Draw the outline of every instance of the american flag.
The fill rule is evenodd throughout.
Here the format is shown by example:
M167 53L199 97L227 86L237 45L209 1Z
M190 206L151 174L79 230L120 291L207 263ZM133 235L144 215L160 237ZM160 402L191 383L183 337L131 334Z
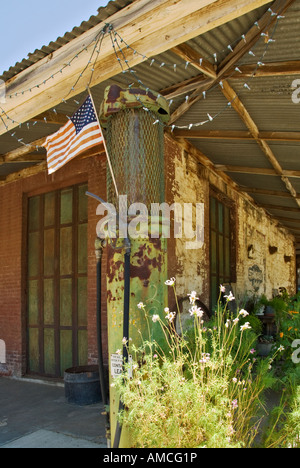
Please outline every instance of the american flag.
M103 138L94 108L91 96L89 96L83 104L71 118L68 123L57 132L46 139L44 146L47 150L47 157L48 173L52 174L75 157L89 149L103 143Z

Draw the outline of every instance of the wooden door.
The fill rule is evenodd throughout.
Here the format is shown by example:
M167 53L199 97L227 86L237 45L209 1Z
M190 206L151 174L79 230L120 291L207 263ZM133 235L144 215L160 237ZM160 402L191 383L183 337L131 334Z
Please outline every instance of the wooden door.
M27 292L28 373L54 377L62 377L66 368L87 364L87 228L88 224L86 185L78 185L72 187L30 198L28 202L28 269Z

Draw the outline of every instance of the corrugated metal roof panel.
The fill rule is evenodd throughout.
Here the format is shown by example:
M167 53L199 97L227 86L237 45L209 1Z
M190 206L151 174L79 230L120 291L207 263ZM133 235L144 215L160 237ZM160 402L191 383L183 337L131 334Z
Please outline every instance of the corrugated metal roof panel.
M234 47L241 39L242 34L246 34L258 19L259 20L268 9L269 5L262 7L238 18L217 28L214 30L210 31L199 37L187 42L192 47L207 59L213 63L215 62L214 54L217 53L217 60L220 64L224 58L228 55L229 51L228 46Z
M271 190L288 193L286 187L279 176L278 177L274 176L268 176L252 174L245 174L229 173L230 176L238 185L246 187L253 188Z
M261 131L299 131L300 125L300 104L296 105L292 100L292 95L293 91L292 86L295 77L291 76L282 76L278 77L262 77L246 80L252 90L248 90L243 87L244 81L231 80L231 85L236 92L260 130Z
M294 60L299 60L300 54L299 27L300 7L300 1L295 1L286 12L283 19L278 20L278 24L271 28L269 33L270 37L274 31L274 38L276 42L269 44L266 56L266 61L271 62L276 62ZM265 40L261 39L257 44L254 51L257 57L261 57L264 52L265 48ZM246 53L243 59L242 63L253 63L255 59Z
M291 170L300 171L300 142L269 142L269 145L279 163L284 170Z
M0 178L5 177L12 173L20 171L26 168L32 167L32 166L36 165L36 162L15 162L11 163L8 163L0 165Z
M191 139L192 144L206 155L215 164L237 166L243 166L263 168L272 168L260 149L256 142L248 142L221 140L195 140Z
M188 126L192 123L199 123L207 121L204 125L198 128L205 130L247 130L245 125L234 110L228 106L228 102L219 89L215 89L208 92L206 96L206 99L202 98L196 103L180 118L176 121L176 125L181 126ZM209 119L208 114L215 119L212 121L208 121Z
M263 206L268 205L276 205L286 207L297 208L297 206L296 201L295 201L291 198L277 196L275 197L271 195L263 195L255 194L251 193L251 196L258 204ZM282 213L281 216L283 216Z

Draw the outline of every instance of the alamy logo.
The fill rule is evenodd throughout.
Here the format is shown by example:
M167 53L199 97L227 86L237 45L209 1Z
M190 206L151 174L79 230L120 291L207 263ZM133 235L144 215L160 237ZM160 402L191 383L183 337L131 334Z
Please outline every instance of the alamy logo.
M142 203L134 203L127 209L127 195L119 196L119 205L117 209L113 204L103 202L98 205L96 215L104 217L97 223L97 234L99 238L104 239L124 239L128 238L135 239L156 239L160 238L169 239L172 237L185 240L185 248L188 250L196 250L202 248L204 244L204 203L198 203L194 204L190 203L181 204L177 202L170 206L166 203L152 203L150 213L147 206ZM173 229L171 229L171 212L173 212L174 218L174 222Z
M5 104L6 102L6 86L4 81L2 80L0 80L0 104Z
M293 81L292 85L292 89L294 90L292 94L292 100L294 104L299 104L300 102L300 79L297 79Z
M292 343L292 347L293 349L297 348L292 355L292 360L294 364L300 364L300 340L296 340Z

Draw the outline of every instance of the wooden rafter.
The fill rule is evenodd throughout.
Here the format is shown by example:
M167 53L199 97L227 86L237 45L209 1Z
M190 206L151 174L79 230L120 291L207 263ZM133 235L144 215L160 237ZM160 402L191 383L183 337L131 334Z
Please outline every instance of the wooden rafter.
M229 77L232 79L237 79L266 77L287 76L300 75L300 61L287 61L285 62L273 62L265 63L263 67L258 67L257 63L248 65L243 65L239 67L240 71L230 70L227 77Z
M33 152L36 151L37 147L41 147L44 143L45 142L45 138L41 138L30 143L25 146L22 146L8 153L6 153L3 157L3 162L11 162L19 160L24 157L28 157L28 153L29 154Z
M261 206L267 210L275 210L288 212L299 213L299 209L294 207L289 207L278 205L274 205L270 204L260 203Z
M31 155L36 159L38 155L33 155L27 154L28 161L23 160L20 162L35 162L36 164L32 167L26 168L21 170L17 172L12 173L7 176L0 178L0 186L13 182L22 178L26 178L47 170L46 155L39 155L41 158L41 160L31 159ZM79 159L85 159L91 157L102 155L104 158L105 154L103 144L98 146L90 149L81 155L76 158ZM15 160L10 162L15 162L19 162L19 158ZM4 164L8 164L9 162L7 162ZM26 158L23 156L24 160Z
M284 192L276 190L260 189L261 188L245 187L244 186L240 188L247 193L252 194L263 195L275 197L287 198L291 199L291 194L288 192ZM297 194L298 199L300 200L300 194Z
M192 66L201 72L206 76L212 79L216 79L217 75L216 71L213 65L207 60L202 58L202 56L191 47L187 44L181 44L170 50L187 62L190 62Z
M176 138L186 138L204 140L236 140L253 141L254 138L250 131L236 131L232 130L228 131L224 130L199 130L191 129L193 130L183 129L175 129L173 133ZM259 139L267 141L277 142L300 142L300 132L265 132L259 131Z
M277 172L273 169L263 168L252 167L240 166L235 166L218 164L214 166L217 171L221 171L234 173L251 174L259 175L274 176L278 176ZM284 177L299 178L300 178L300 171L288 170L283 170L282 172Z
M224 79L238 80L250 78L275 77L280 76L296 76L300 75L300 61L291 61L289 62L273 62L267 63L262 67L257 67L257 63L239 66L240 71L236 71L234 67L228 70L228 72L224 74ZM210 85L210 81L202 74L167 88L162 89L160 93L168 99L173 99L175 98L193 91L203 84Z
M52 111L48 111L36 116L30 120L34 122L41 122L49 124L59 125L63 125L67 123L68 119L66 115Z
M38 154L36 153L32 153L34 154L29 154L18 157L16 159L12 160L6 160L4 155L4 159L2 161L0 158L0 166L6 164L12 164L16 162L29 163L35 162L33 163L35 163L44 161L46 158L46 154L41 154L43 153Z
M175 122L183 115L197 102L202 99L204 91L207 91L216 85L225 78L229 71L233 69L244 55L251 50L256 43L261 38L261 34L271 27L277 19L277 15L272 16L271 12L267 11L259 21L250 30L227 57L222 62L219 66L217 72L217 79L212 79L209 83L205 85L201 83L190 96L188 101L183 103L171 116L171 123ZM294 0L276 0L272 6L272 13L282 14L296 1Z
M300 219L287 217L276 216L276 219L280 221L285 223L300 224Z

